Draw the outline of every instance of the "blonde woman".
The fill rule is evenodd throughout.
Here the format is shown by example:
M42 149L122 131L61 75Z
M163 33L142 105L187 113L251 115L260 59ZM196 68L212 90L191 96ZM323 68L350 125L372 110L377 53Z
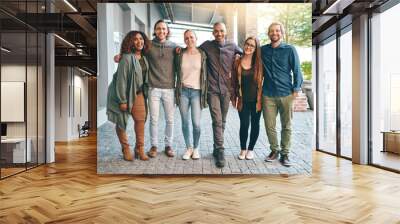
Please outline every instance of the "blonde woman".
M184 33L184 40L187 47L181 50L177 56L176 65L177 76L176 95L176 102L178 105L180 110L182 121L182 130L186 146L186 150L182 158L185 160L191 159L200 159L199 147L201 128L200 129L201 117L201 110L207 107L207 72L206 55L204 51L196 47L197 39L196 34L191 30L186 30ZM190 109L192 124L192 128L193 144L191 143L190 138L191 134L189 130L189 111Z

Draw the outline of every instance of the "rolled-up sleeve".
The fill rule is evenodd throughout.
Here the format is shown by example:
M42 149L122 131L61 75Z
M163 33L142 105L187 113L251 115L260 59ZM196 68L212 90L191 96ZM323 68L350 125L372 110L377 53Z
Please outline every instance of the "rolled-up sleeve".
M291 69L293 73L293 92L298 92L301 90L301 86L303 82L303 76L301 70L300 64L299 57L295 48L293 46L290 57L290 59Z

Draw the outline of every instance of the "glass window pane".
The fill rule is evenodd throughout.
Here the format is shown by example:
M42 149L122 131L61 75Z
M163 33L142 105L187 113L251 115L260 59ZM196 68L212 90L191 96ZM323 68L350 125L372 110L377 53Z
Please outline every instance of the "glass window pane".
M340 61L341 65L340 67L341 71L340 84L340 101L341 103L340 108L341 112L340 116L341 122L341 155L347 157L352 158L352 34L351 30L343 34L340 38Z
M373 146L372 163L398 170L400 170L400 107L399 103L400 87L400 70L398 56L398 52L400 52L400 46L398 43L400 36L399 30L392 27L397 27L400 20L400 3L392 8L380 14L374 15L371 21L372 29L372 78L371 82L372 88L372 140ZM384 134L381 132L389 132Z
M38 130L37 129L38 125L37 124L37 102L37 89L38 91L37 85L38 77L37 79L38 71L38 48L38 37L36 32L27 33L28 54L27 69L27 80L26 84L27 92L26 97L27 109L27 141L30 146L30 158L28 164L28 168L33 167L37 165L37 149L38 151L37 134Z
M320 45L318 51L319 51L318 58L318 82L319 87L318 91L318 108L319 118L318 125L319 149L332 153L336 153L336 42L334 38L333 40L325 44Z
M1 48L7 50L1 50L1 122L5 131L3 131L1 143L1 154L2 178L25 170L26 158L30 159L30 143L26 144L26 123L24 115L25 111L26 70L26 32L14 33L2 33L1 35Z

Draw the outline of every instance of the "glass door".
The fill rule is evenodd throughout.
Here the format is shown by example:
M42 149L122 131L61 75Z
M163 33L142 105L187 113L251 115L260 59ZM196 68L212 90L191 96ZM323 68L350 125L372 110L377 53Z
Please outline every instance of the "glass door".
M318 139L318 149L329 153L336 154L336 91L336 34L324 42L319 45L318 50L318 98L317 102L318 110L318 131L317 135Z

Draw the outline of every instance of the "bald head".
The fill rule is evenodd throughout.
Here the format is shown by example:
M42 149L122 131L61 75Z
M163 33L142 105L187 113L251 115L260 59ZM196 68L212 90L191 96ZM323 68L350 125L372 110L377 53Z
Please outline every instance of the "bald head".
M221 22L218 22L213 25L213 35L216 41L219 42L224 42L226 33L226 28L225 24Z

